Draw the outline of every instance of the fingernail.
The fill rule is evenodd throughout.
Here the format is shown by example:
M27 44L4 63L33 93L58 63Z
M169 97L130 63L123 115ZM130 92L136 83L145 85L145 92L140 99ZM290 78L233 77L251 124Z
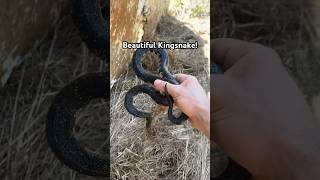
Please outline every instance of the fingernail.
M156 86L156 85L161 83L161 80L158 79L154 81L154 85Z

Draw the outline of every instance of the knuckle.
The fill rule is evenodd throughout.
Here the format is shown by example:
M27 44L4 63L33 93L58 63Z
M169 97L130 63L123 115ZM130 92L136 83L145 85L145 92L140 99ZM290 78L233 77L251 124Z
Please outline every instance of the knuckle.
M196 79L195 76L189 75L190 78L194 80Z
M183 90L182 86L178 85L174 86L170 86L173 88L171 88L173 93L178 94L182 92Z
M267 47L265 49L265 54L264 54L266 58L267 58L269 62L274 63L281 63L281 59L279 55L274 49Z
M198 79L194 76L190 75L190 80L192 80L194 82L198 82Z
M270 56L274 57L279 56L277 52L273 49L269 47L265 47L265 53Z
M273 63L277 63L281 62L281 59L279 55L276 50L275 50L272 48L268 47L258 44L256 46L255 52L260 55L258 56L263 58L258 58L255 60L266 62Z

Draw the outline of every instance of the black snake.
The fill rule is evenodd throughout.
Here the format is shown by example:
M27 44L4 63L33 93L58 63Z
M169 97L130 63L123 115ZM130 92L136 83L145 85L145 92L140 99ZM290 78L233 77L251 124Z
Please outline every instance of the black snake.
M107 20L109 19L109 14L105 11L102 15L102 7L100 6L105 6L104 9L109 10L109 1L107 0L102 1L96 0L72 0L72 5L73 7L72 12L73 20L75 24L78 28L80 33L81 38L85 41L87 46L90 50L92 52L103 59L106 62L108 54L107 53L109 49L109 28Z
M167 67L169 63L169 58L167 52L163 49L155 48L153 49L138 49L136 50L132 60L132 66L135 73L139 78L146 82L151 84L146 84L138 85L130 89L127 93L125 97L125 104L124 102L125 107L129 113L135 116L143 118L150 118L151 113L143 112L138 110L133 104L134 95L135 96L141 93L144 93L148 95L157 103L165 106L169 106L168 111L168 117L171 122L175 124L180 124L188 118L183 112L178 118L173 115L173 98L167 94L163 95L154 89L152 85L156 79L160 79L176 85L180 84L169 71ZM159 66L159 71L162 77L156 76L145 70L142 66L142 59L143 55L149 51L153 52L158 55L160 61Z
M109 102L110 91L109 88L109 73L105 72L99 72L97 73L89 73L78 78L63 88L54 99L48 113L48 119L46 127L46 133L48 141L53 151L62 162L71 168L81 173L93 176L109 177L109 154L102 156L87 151L79 145L72 132L75 120L75 113L94 99L104 99ZM107 58L109 47L109 33L107 20L109 16L103 18L99 0L72 0L73 9L72 13L75 24L80 31L80 35L87 45L90 50L108 64ZM161 79L169 82L173 84L179 84L167 69L169 59L165 50L161 49L138 49L135 54L133 60L133 68L138 77L146 82L153 83L155 79ZM158 92L149 84L142 84L134 87L127 92L125 100L125 105L128 111L132 114L139 117L145 118L150 116L150 114L137 110L133 105L133 97L140 93L146 93L159 104L169 106L168 113L169 118L174 124L179 124L188 118L183 112L179 117L175 117L172 112L173 98L167 95L162 95ZM157 53L160 59L160 71L162 74L162 78L153 75L149 73L142 68L141 62L142 56L149 50ZM248 173L240 166L230 159L227 170L216 179L237 179L241 177L248 180ZM109 1L107 1L107 11L109 8Z
M76 171L92 176L109 177L109 152L106 152L107 155L101 156L85 150L77 141L72 133L75 121L75 113L90 102L92 100L101 98L109 101L110 92L109 89L109 73L105 72L100 72L96 73L90 73L82 76L72 82L63 88L54 99L48 113L48 119L46 127L47 140L56 156L65 164ZM99 0L72 0L73 11L72 13L74 21L80 32L81 37L86 43L91 52L92 52L98 56L107 63L107 57L109 46L109 39L108 24L105 18L103 18Z
M109 156L101 156L87 151L79 145L72 132L75 121L75 115L78 110L88 104L91 100L101 98L105 99L107 101L109 98L109 91L106 90L107 88L108 79L106 77L108 73L89 73L75 80L63 88L55 98L50 108L48 115L47 127L46 129L48 142L50 143L52 149L56 155L62 162L78 172L93 176L107 176L109 169L109 159L103 158Z

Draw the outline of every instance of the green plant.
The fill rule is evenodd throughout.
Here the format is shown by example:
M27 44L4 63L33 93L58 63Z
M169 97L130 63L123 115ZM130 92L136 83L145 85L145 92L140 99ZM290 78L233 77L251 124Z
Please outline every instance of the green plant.
M176 7L181 8L182 8L184 4L183 1L184 0L175 0L175 3Z
M196 7L192 9L191 10L191 16L194 17L200 17L205 15L206 13L206 11L204 7L199 5L196 5Z

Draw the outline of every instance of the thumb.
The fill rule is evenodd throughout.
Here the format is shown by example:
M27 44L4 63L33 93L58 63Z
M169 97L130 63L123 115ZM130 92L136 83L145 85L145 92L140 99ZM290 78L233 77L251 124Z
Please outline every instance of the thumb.
M174 85L168 82L157 79L154 83L155 88L156 90L162 92L160 93L164 93L165 91L165 85L167 86L167 90L168 94L172 96L174 98L178 97L180 93L181 90L180 89L181 86L179 85Z
M228 105L227 98L229 98L230 94L230 87L228 87L228 83L226 82L226 78L224 75L220 74L211 74L210 79L210 105L211 109L210 116L210 129L212 130L210 134L210 140L214 141L215 142L219 142L223 130L225 130L225 126L224 125L220 123L223 119L227 117L225 113L226 113L226 109Z
M229 80L225 75L219 74L215 74L210 76L210 94L211 98L210 101L210 105L213 111L211 112L216 112L222 109L226 102L229 102L229 100L233 101L232 98L232 87L228 86L230 85Z

